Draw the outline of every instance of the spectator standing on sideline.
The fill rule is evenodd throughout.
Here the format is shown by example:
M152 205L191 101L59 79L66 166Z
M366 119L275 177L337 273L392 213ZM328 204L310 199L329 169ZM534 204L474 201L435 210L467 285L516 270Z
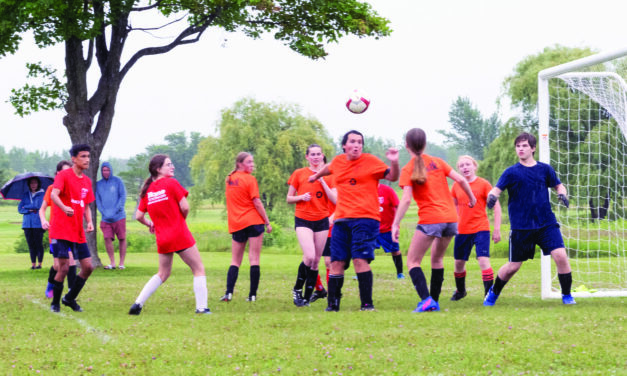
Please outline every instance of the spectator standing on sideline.
M18 212L23 215L23 219L22 226L29 249L32 266L31 269L41 269L43 258L43 236L45 231L41 227L41 222L38 213L43 201L44 192L41 188L41 181L36 177L31 177L28 182L29 190L24 193L18 207Z
M97 207L102 216L100 223L100 228L103 234L106 249L110 262L104 269L115 269L116 267L113 243L117 235L119 246L119 269L125 269L124 265L127 245L126 240L126 215L125 211L126 191L123 181L118 177L113 175L113 170L109 162L102 162L101 171L102 179L97 182L96 189L96 197Z

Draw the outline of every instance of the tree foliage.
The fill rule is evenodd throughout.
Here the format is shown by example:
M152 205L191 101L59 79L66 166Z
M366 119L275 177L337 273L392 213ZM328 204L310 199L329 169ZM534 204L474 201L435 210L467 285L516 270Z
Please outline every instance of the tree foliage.
M229 108L222 111L221 120L217 126L217 136L204 138L198 146L198 152L191 162L192 175L195 185L192 189L194 200L206 198L215 203L224 203L225 178L235 167L235 156L242 151L250 152L254 157L256 167L254 174L258 181L259 188L264 202L270 210L281 206L285 201L287 190L286 182L293 171L307 165L305 155L307 147L314 143L320 145L329 159L335 155L335 149L322 124L315 119L302 116L298 107L289 105L263 103L247 98L239 101Z
M515 138L524 130L517 122L517 118L512 118L502 126L499 135L486 149L483 160L479 162L479 166L477 171L477 175L482 177L489 181L492 185L496 184L497 180L506 168L518 162L518 158L515 151L514 142Z
M209 26L232 32L239 31L252 38L258 38L265 33L269 33L296 52L315 60L326 55L325 44L336 42L345 35L376 38L390 34L387 20L381 17L368 4L353 0L261 0L239 1L207 0L90 0L2 0L0 4L0 56L16 53L24 34L33 34L36 45L41 48L63 43L65 49L65 79L56 77L52 69L40 64L28 69L45 82L13 91L11 102L18 114L23 115L42 109L63 108L66 113L63 119L72 143L85 143L91 145L91 166L86 172L95 184L101 154L111 129L119 90L124 79L137 62L144 57L168 53L178 47L198 42ZM159 34L152 45L128 42L146 33ZM89 233L88 241L96 266L100 263L97 253L95 233ZM88 86L88 73L94 66L97 71L97 84L94 89ZM136 51L125 51L126 46L139 45ZM94 202L91 206L92 213L97 213ZM145 25L146 20L154 23ZM122 62L122 56L129 58Z
M499 128L501 124L497 114L493 114L490 118L484 119L478 109L472 105L469 98L462 97L458 97L453 103L449 112L449 121L453 130L452 132L441 130L438 132L446 137L446 142L458 150L465 152L478 159L483 159L484 149L498 136Z

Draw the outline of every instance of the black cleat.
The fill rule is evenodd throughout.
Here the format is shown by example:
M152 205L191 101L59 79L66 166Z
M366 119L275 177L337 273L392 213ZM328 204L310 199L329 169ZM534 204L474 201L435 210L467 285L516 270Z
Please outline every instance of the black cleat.
M310 303L311 302L303 298L299 298L296 302L295 300L294 303L297 307L308 307Z
M140 314L142 310L142 306L140 304L136 303L134 303L131 307L129 311L129 315L138 315Z
M83 311L81 307L77 304L76 300L70 300L65 297L63 297L62 300L62 304L69 307L74 311L77 312L81 312Z
M361 306L360 310L363 311L375 311L375 307L371 304L365 304Z
M298 304L302 299L303 301L302 290L299 290L293 289L292 291L293 303L298 306L299 306Z
M314 292L311 297L310 302L311 303L315 302L316 300L326 298L327 296L328 295L326 290L324 289L319 291L318 290L314 291Z
M51 304L50 308L51 312L56 313L60 312L60 305L56 304Z
M461 292L457 291L455 291L450 300L452 301L456 301L460 300L466 296L467 296L467 292L465 291Z
M324 310L327 312L339 312L339 307L335 305L330 305Z

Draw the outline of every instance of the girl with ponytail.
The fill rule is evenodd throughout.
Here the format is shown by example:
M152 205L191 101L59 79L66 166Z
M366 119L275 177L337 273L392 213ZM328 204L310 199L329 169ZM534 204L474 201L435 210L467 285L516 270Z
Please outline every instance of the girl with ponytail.
M474 206L476 200L466 179L455 171L442 159L425 154L426 142L425 132L419 128L413 128L406 133L406 147L412 158L402 170L400 175L399 186L403 187L403 192L392 227L392 238L398 242L400 223L410 205L412 196L418 205L419 221L409 247L407 258L407 264L412 281L421 300L414 312L439 311L438 301L444 276L443 261L444 253L451 240L457 233L457 214L453 200L448 187L447 177L457 182L468 197L470 207ZM426 279L420 265L426 252L431 246L431 264L432 270L430 288L427 288Z

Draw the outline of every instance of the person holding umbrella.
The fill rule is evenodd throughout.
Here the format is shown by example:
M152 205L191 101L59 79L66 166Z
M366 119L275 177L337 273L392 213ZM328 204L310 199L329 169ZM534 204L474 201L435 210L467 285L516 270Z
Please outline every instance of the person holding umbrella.
M23 192L21 200L18 206L18 212L23 215L22 229L23 229L28 246L32 265L30 269L41 269L43 260L43 237L45 230L42 228L39 216L39 210L43 202L44 192L41 188L41 180L34 176L27 179L29 189Z

